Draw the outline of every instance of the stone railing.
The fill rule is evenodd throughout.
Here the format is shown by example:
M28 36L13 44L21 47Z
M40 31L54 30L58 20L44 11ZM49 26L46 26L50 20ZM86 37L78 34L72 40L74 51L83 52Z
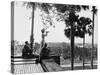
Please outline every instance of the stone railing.
M43 64L45 68L43 68L47 71L45 72L52 72L63 71L63 69L59 64L55 62L55 60L51 58L52 59L46 59L42 60L42 66Z

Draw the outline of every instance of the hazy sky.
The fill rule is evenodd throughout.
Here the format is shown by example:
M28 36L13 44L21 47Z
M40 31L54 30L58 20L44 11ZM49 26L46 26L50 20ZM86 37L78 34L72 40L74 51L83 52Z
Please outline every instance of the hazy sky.
M24 43L27 39L28 41L30 40L31 28L31 19L28 18L32 16L31 15L32 10L30 9L28 9L24 6L22 6L22 2L17 2L19 3L15 4L14 13L14 30L15 28L14 33L14 37L16 41L17 39L20 43ZM70 41L69 39L65 37L64 32L65 25L64 22L58 22L54 21L55 25L55 28L51 27L47 30L50 30L50 32L49 32L47 37L46 38L46 42L70 42ZM41 40L41 30L43 27L43 23L41 21L41 16L40 18L41 11L38 9L35 10L34 25L34 36L35 42L40 42ZM83 16L90 17L92 20L92 14L90 10L86 11L84 11L82 10L79 14L81 15L79 16ZM93 38L95 38L94 42L97 43L98 36L97 35L98 30L96 29L98 29L97 26L97 16L95 16L96 20L95 18L95 29L94 27L95 34L94 32L95 37ZM91 36L86 35L86 43L91 43L92 40ZM75 38L75 42L78 43L82 43L82 39L78 38Z

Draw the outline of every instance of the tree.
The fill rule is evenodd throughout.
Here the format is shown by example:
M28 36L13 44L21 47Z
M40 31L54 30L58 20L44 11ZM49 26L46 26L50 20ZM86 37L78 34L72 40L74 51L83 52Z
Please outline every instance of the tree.
M58 16L60 16L60 18L58 18L58 20L63 21L65 21L67 27L67 25L71 25L69 26L71 27L65 30L65 34L66 36L71 38L71 68L73 71L74 65L74 37L76 34L74 31L74 26L75 24L78 20L78 15L76 15L76 13L81 11L81 9L84 9L85 10L90 8L88 6L80 5L70 5L58 4L53 5L55 6L58 12ZM79 34L80 34L80 32L76 32ZM81 30L78 28L77 28L77 29ZM66 33L67 31L67 35Z
M93 58L94 54L93 56L94 44L94 23L95 15L97 12L96 6L92 6L93 17L91 18L93 18L93 22L91 23L93 23L92 34L92 45L91 58L91 67L93 70Z
M85 49L85 34L87 34L91 35L92 33L90 26L91 27L92 27L91 22L92 22L90 18L81 17L79 20L78 25L79 23L80 29L79 28L80 32L79 30L80 34L78 34L78 37L83 38L83 48L82 52L83 60L83 70L85 67L85 63L84 65L85 61L85 51L84 53ZM88 26L88 30L87 28ZM77 33L76 34L77 36Z
M32 18L31 16L32 20L31 32L30 41L31 49L33 49L34 37L34 32L33 34L34 28L34 12L36 8L39 8L43 11L45 11L45 13L49 14L49 11L51 8L50 4L44 3L40 3L28 2L24 2L23 5L26 5L27 8L31 8L32 10Z
M73 29L74 33L74 37L78 37L83 38L83 53L82 51L83 59L83 70L84 68L84 61L85 63L84 58L84 54L85 40L85 34L87 34L91 35L92 34L90 26L91 27L92 27L91 22L92 22L90 18L84 17L77 18L80 16L73 16L76 17L76 22L74 24L74 28ZM64 30L65 32L65 36L66 34L67 38L70 38L71 34L70 36L71 29L71 26L67 24L71 24L67 22L71 22L67 20L66 23L66 29ZM87 29L87 27L88 27L88 28Z

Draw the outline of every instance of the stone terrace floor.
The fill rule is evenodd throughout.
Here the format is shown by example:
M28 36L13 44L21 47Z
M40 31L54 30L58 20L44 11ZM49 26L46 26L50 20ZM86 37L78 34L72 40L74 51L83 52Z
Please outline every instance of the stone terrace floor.
M44 72L44 71L40 63L37 64L36 65L34 60L36 59L26 59L18 58L13 60L17 62L15 62L11 65L15 67L13 67L14 69L14 74L22 74L33 73L37 73Z

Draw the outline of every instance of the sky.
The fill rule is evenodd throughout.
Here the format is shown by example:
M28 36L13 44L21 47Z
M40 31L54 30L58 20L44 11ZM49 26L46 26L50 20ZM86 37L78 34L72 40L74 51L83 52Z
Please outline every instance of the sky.
M26 41L30 41L31 29L31 14L32 10L31 9L27 9L25 5L24 7L22 4L22 2L17 2L16 4L15 2L14 13L14 39L18 41L20 41L18 42L22 44ZM48 42L65 42L70 43L70 40L69 39L65 37L64 32L65 25L64 22L58 22L54 20L55 28L51 27L48 29L50 31L45 39L47 43ZM40 13L41 15L41 11L38 9L36 9L34 15L35 13L34 20L34 41L40 43L41 41L41 29L43 28L43 24L41 20ZM98 30L97 25L97 16L95 16L95 20L94 35L94 43L97 43L98 39L97 37L98 33L96 32L98 32L97 28ZM91 9L87 11L82 10L79 14L81 16L90 17L92 20L92 14L90 10L91 10ZM86 42L87 43L91 43L92 41L92 37L87 35L85 35L86 39L85 43ZM82 43L83 40L80 38L75 38L75 43Z

